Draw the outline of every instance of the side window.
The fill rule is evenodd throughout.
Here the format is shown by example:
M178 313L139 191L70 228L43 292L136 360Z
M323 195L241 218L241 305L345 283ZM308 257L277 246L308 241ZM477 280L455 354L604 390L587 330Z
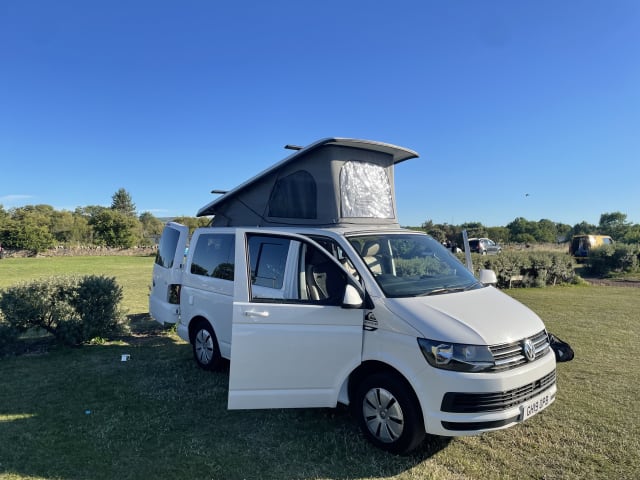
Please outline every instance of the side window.
M333 239L326 237L311 235L309 237L311 238L319 244L328 252L339 261L344 268L357 280L360 281L360 277L353 263L340 245ZM358 251L361 251L357 248Z
M234 277L234 257L235 253L234 238L234 234L200 234L195 247L190 269L191 274L206 276L220 279L233 281Z
M178 231L170 227L165 227L161 237L159 246L156 254L155 263L166 268L172 268L177 245L180 235Z
M299 286L300 290L300 298L309 303L316 303L328 305L341 305L342 303L347 283L347 277L345 272L329 258L326 251L317 248L310 244L302 244L301 249L299 274L300 280Z
M289 248L290 240L277 237L259 236L251 236L249 239L249 254L251 273L251 281L252 285L265 287L279 290L283 287L287 257Z
M248 240L251 283L251 299L256 302L273 301L280 303L308 303L328 305L341 305L347 282L347 275L341 267L332 261L327 251L308 243L275 236L251 235Z

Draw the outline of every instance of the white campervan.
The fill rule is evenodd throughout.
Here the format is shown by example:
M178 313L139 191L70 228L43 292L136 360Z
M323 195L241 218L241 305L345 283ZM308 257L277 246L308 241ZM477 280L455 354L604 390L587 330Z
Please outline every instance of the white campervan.
M426 234L398 228L391 171L395 163L418 155L409 150L378 142L330 138L310 145L200 210L199 215L214 215L211 227L197 229L189 241L187 227L172 222L166 225L158 248L150 298L150 313L160 323L177 323L178 335L192 344L196 362L205 369L215 368L223 357L230 360L228 408L335 407L338 402L353 406L363 432L376 445L391 452L406 453L420 444L426 433L448 436L469 435L516 425L547 407L556 398L555 360L544 325L535 313L493 287L478 281L455 256Z

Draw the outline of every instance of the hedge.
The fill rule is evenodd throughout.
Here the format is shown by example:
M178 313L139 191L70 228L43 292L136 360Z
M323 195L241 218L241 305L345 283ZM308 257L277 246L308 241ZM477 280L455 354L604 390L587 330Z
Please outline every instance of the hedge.
M66 345L78 345L100 337L107 337L123 329L124 325L124 316L120 309L120 305L123 295L122 289L113 278L92 275L81 277L51 277L10 287L0 293L0 350L15 340L18 334L34 329L42 329L54 336L57 341Z
M634 273L640 271L640 245L617 243L613 245L607 245L591 249L587 258L587 267L591 273L598 275L605 276L618 273Z
M504 251L497 255L486 255L472 254L472 260L475 274L477 275L480 269L492 269L496 274L498 282L497 286L501 288L509 288L516 285L527 287L541 287L565 283L573 283L577 281L575 270L575 263L572 257L566 253L526 251ZM458 256L464 263L464 254Z

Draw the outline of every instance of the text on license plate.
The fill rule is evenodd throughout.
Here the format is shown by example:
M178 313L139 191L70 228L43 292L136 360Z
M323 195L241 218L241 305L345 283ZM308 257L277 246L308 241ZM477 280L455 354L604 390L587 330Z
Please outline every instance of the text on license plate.
M521 422L540 412L550 405L552 403L553 399L551 395L547 393L545 393L530 400L521 406Z

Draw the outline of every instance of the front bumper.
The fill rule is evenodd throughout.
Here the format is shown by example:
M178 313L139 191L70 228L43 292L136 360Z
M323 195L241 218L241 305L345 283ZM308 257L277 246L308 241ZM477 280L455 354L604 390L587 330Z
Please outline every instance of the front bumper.
M430 377L421 383L423 392L418 392L418 397L427 400L422 404L427 432L438 435L449 436L475 435L488 431L506 428L521 422L530 415L524 410L531 407L531 403L537 404L536 399L541 399L541 405L545 408L555 400L557 390L556 385L555 358L551 355L546 355L538 361L504 372L474 374L444 371L430 368L423 373Z

